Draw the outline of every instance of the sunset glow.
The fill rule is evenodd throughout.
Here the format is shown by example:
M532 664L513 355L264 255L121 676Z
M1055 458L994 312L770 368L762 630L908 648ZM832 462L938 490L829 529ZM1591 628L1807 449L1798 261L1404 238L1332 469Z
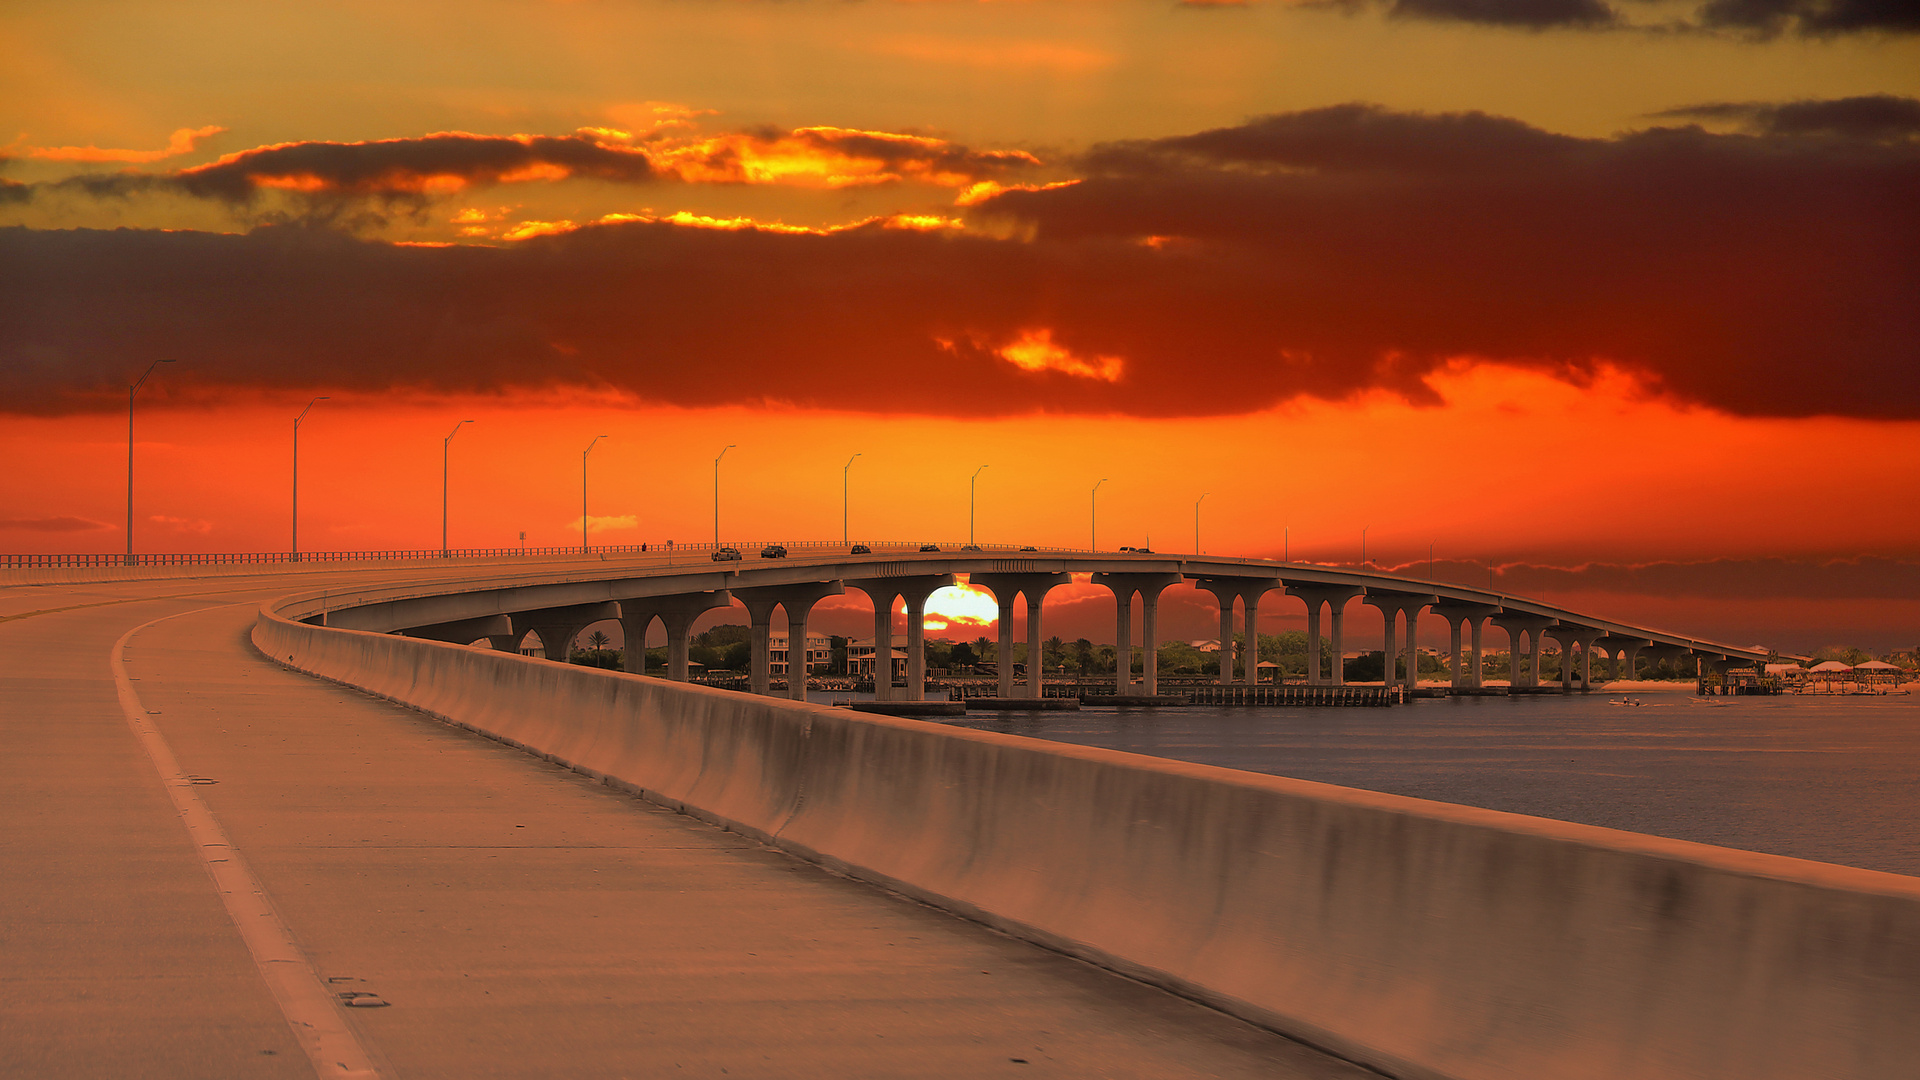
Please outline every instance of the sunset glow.
M471 545L578 542L579 431L624 433L595 452L587 525L594 541L651 543L712 533L713 456L724 445L722 532L763 538L838 536L840 468L848 458L851 533L949 542L968 533L968 476L981 541L1084 545L1097 480L1100 544L1347 561L1417 565L1590 595L1596 609L1723 620L1732 636L1844 633L1896 645L1920 629L1907 569L1920 562L1920 534L1900 465L1920 447L1913 191L1920 190L1920 48L1911 34L1728 20L1737 3L1692 12L1689 34L1595 27L1542 9L1522 34L1470 7L1332 15L1315 5L882 4L853 13L801 5L739 8L719 39L704 13L650 2L531 7L451 46L474 75L457 90L412 63L432 19L351 34L351 55L378 95L329 82L348 25L294 13L215 45L152 13L89 38L49 9L12 17L4 98L13 136L0 161L0 266L35 268L0 297L7 380L0 452L31 464L0 477L0 546L17 551L113 550L123 542L125 390L153 358L178 357L139 392L137 543L159 550L270 550L286 542L291 414L325 394L302 428L302 532L339 550L422 546L437 537L440 442L452 417L479 421L450 447L450 531ZM189 67L245 39L260 57L248 90L157 73L147 55L160 42ZM1667 562L1725 566L1711 599L1637 583ZM944 633L979 636L990 603L939 599Z

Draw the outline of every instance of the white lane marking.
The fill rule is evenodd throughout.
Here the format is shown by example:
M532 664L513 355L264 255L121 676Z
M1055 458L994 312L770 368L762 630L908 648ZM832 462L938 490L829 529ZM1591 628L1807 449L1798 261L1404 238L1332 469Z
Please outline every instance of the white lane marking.
M195 793L191 777L183 773L162 734L157 730L130 684L124 661L125 646L134 635L163 621L232 605L214 605L149 621L131 629L114 644L110 659L121 708L131 729L153 763L227 909L262 976L321 1080L380 1080L372 1058L345 1021L337 1005L262 887L203 800Z

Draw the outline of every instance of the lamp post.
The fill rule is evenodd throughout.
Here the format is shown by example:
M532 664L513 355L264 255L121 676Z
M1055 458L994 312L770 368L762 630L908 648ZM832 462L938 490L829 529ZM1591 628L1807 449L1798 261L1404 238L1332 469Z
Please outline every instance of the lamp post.
M293 424L292 457L292 512L291 543L290 548L293 561L299 561L298 527L299 431L301 422L314 405L321 400L328 400L329 396L314 397L309 404L296 418Z
M134 442L134 406L135 394L153 372L159 364L176 362L173 358L155 360L136 382L129 387L128 404L128 459L127 482L126 551L126 565L134 565L133 514Z
M463 425L474 422L470 420L463 420L458 422L443 442L443 518L442 541L442 558L450 557L448 541L448 490L450 443Z
M843 469L843 545L848 544L849 534L848 530L849 482L850 467L853 461L863 454L856 452L847 461Z
M588 500L588 483L587 462L588 456L599 440L609 436L603 434L596 436L582 453L582 548L583 554L589 553L588 538L588 520L587 516Z
M970 478L970 508L969 545L975 544L975 529L977 498L977 477L988 465L982 464Z
M1097 492L1100 486L1106 482L1108 478L1103 478L1094 485L1090 495L1090 550L1097 551Z
M1362 548L1361 553L1362 557L1361 562L1363 566L1367 565L1367 535L1368 527L1363 527L1362 534Z
M1194 554L1202 554L1200 544L1200 505L1211 492L1203 494L1195 503L1194 520Z
M736 444L728 444L714 460L713 485L714 547L718 548L720 543L719 508L719 471L720 463L727 451L734 448Z

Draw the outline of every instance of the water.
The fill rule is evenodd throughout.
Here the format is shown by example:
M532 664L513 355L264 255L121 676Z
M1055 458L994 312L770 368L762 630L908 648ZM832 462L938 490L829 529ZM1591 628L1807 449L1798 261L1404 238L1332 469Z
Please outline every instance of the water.
M1392 708L1265 708L1085 709L1076 713L974 714L953 723L962 726L1386 792L1891 872L1920 876L1920 697L1751 697L1722 699L1724 707L1691 704L1691 692L1633 693L1647 705L1636 708L1609 705L1614 694L1432 699Z

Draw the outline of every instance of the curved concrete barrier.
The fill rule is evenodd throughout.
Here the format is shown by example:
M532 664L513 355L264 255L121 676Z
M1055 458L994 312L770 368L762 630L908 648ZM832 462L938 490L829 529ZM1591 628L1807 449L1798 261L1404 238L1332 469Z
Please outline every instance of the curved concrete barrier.
M262 610L253 639L275 661L409 704L866 879L1176 990L1401 1077L1461 1080L1652 1077L1804 1078L1913 1076L1920 1050L1920 880L1456 806L719 691L439 643L296 623L312 607L283 603Z

